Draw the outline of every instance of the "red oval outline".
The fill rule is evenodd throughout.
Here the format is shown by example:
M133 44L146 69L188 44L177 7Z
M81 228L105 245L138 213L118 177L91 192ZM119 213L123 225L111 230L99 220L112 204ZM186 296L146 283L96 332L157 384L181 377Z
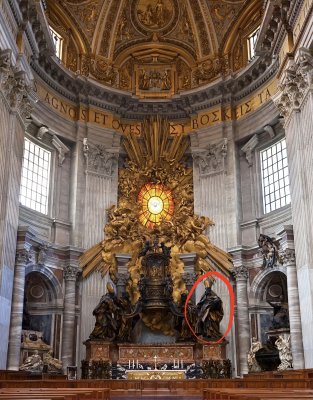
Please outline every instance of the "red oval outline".
M187 298L185 305L185 318L187 322L189 327L193 333L200 341L211 344L216 344L220 342L229 332L231 328L233 318L234 314L234 309L235 305L234 294L231 284L226 277L219 273L214 271L215 272L209 272L199 277L193 286ZM231 303L231 309L229 321L227 330L223 336L218 341L214 342L209 342L202 339L197 336L191 327L187 318L187 314L186 311L188 302L193 292L197 286L201 281L207 277L212 276L210 275L214 275L222 280L226 284L229 291Z

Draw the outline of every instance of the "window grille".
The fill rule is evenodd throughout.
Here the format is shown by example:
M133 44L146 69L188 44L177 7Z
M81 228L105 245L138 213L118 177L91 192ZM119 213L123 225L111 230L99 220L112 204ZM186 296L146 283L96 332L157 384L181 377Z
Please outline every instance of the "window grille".
M286 205L291 203L288 164L286 145L286 140L284 139L261 152L262 183L263 183L264 212L268 213Z
M248 44L248 59L249 61L254 58L255 54L255 45L257 40L259 29L259 28L253 32L248 38L247 40Z
M20 203L27 207L47 215L49 184L49 177L51 153L48 151L25 138L24 147L24 152L22 170L20 197Z
M61 59L62 61L63 40L64 41L63 37L59 34L50 26L49 25L50 32L52 36L53 42L55 46L56 51L56 55L60 61Z

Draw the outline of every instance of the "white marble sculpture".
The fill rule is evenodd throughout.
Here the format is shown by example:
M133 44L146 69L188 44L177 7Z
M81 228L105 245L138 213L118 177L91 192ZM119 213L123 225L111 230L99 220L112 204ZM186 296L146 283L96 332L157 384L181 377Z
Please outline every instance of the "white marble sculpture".
M53 351L51 348L44 356L44 364L47 364L48 366L48 372L57 373L61 373L63 372L62 365L62 361L61 361L57 359L53 358Z
M251 347L249 351L247 351L247 360L248 364L249 372L260 372L261 370L261 368L259 364L256 359L255 355L257 351L261 349L262 347L261 343L254 337L252 340L252 342Z
M277 347L279 351L279 355L281 362L282 363L278 366L277 370L285 370L291 368L292 368L292 364L293 360L292 355L290 341L290 335L286 340L281 334L276 341L275 344Z
M35 350L33 355L29 356L22 365L19 369L22 371L37 372L42 372L43 368L43 362L40 356L39 355L37 350Z

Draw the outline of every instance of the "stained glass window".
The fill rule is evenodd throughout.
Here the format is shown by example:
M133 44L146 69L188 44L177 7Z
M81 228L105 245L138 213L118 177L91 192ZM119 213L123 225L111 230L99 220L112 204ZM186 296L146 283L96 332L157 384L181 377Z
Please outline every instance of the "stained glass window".
M139 218L142 224L148 228L153 229L155 225L159 225L162 220L170 220L173 214L174 204L171 190L164 190L164 185L159 184L155 184L151 182L144 185L141 189L138 196L138 201L142 206L141 210L139 214Z

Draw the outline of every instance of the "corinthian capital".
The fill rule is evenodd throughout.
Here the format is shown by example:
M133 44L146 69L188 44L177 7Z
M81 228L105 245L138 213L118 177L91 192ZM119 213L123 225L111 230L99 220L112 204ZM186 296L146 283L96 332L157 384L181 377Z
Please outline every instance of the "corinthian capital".
M118 273L117 276L117 283L118 287L120 285L125 286L127 282L128 278L129 280L130 274L128 273Z
M249 275L249 271L248 267L244 266L239 266L232 268L232 270L231 270L236 280L247 280Z
M197 277L196 273L188 272L186 273L184 273L181 275L186 285L193 285L195 282L197 278Z
M21 249L16 251L16 259L15 263L21 265L27 265L31 259L31 255L30 255L28 250L24 249Z
M118 154L114 152L110 152L104 145L94 144L90 143L85 137L83 143L83 152L86 162L87 172L94 173L100 175L112 175L114 165L118 163Z
M295 263L295 258L296 260L295 254L295 250L291 249L285 249L279 253L281 261L282 261L284 265L289 263Z
M79 272L78 268L75 266L67 265L69 266L64 267L63 272L65 281L66 280L76 280L78 272Z

